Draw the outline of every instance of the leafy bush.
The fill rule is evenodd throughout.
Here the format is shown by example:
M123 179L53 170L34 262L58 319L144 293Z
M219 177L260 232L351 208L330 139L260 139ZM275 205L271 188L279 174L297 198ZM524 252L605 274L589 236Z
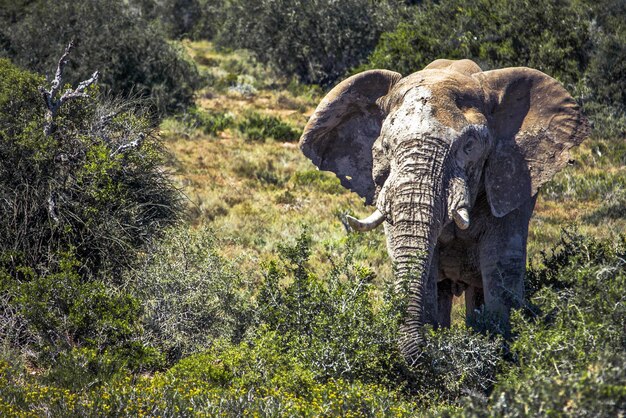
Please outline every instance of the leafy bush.
M593 12L592 38L594 43L590 62L584 74L586 88L583 95L585 106L585 111L593 118L595 137L605 136L620 139L626 136L626 94L622 86L626 83L626 28L623 23L626 16L626 4L622 2L616 2L605 0L588 2Z
M308 235L302 234L293 247L285 247L281 249L284 264L271 263L266 274L265 283L259 294L259 320L280 335L289 351L314 371L319 379L337 378L358 379L368 382L377 382L393 380L393 375L399 373L400 358L396 341L397 322L401 314L393 303L373 299L374 286L370 283L374 274L365 268L354 264L349 253L344 259L330 260L332 268L324 280L317 278L307 267L311 243Z
M60 53L71 40L75 41L77 49L72 65L67 70L67 80L74 84L83 79L85 75L97 70L101 72L100 85L115 96L149 97L153 108L161 115L182 110L193 103L194 88L198 86L199 80L195 66L184 57L182 50L167 42L159 31L139 15L123 0L104 1L100 0L86 2L42 0L31 1L21 0L17 11L0 14L0 39L5 39L6 53L16 64L40 73L46 73L55 67Z
M131 3L139 8L144 16L149 20L157 21L163 26L168 36L172 38L188 37L194 39L212 39L221 25L221 10L224 5L224 0L161 0L157 1L149 0L133 0Z
M39 276L32 270L22 267L19 272L20 277L11 276L4 270L0 277L0 292L8 297L1 308L3 315L1 316L4 340L17 346L27 346L38 355L32 359L46 363L56 361L60 355L78 345L95 350L99 354L112 354L125 357L124 364L136 368L149 360L150 353L136 341L140 331L138 317L141 311L137 299L113 287L107 287L102 281L83 281L79 273L79 264L70 254L66 254L60 261L58 271ZM17 330L8 329L5 322L7 317L11 319L10 309L19 315Z
M244 115L243 119L239 121L237 127L244 135L248 140L257 141L262 141L269 137L279 141L296 141L299 137L301 132L274 116L268 116L253 112L249 112Z
M294 76L307 83L330 84L340 77L349 69L359 64L374 47L380 34L391 26L393 13L397 3L393 1L367 2L359 0L345 0L340 2L329 0L314 1L263 0L254 2L238 0L225 3L222 17L223 25L215 38L219 46L230 48L246 48L252 50L263 63L271 65L281 74L290 78Z
M496 377L502 362L503 346L503 341L499 338L482 335L462 326L455 326L448 329L430 330L425 340L421 357L418 364L412 369L411 390L424 402L432 405L438 402L444 401L451 404L459 404L462 399L468 395L483 396L489 394L496 381Z
M434 60L440 58L458 59L465 58L474 59L484 69L523 65L535 68L550 74L569 86L576 86L589 60L589 23L585 18L584 10L576 9L569 0L543 0L529 5L526 0L509 1L491 0L454 0L445 2L426 1L419 6L413 8L411 16L407 21L400 23L395 31L383 34L379 43L370 58L370 66L398 71L406 75L419 70Z
M206 230L190 231L185 227L169 230L165 238L134 275L133 284L144 311L142 318L147 338L151 345L158 346L166 353L168 361L172 363L187 355L207 349L218 338L238 342L255 317L248 284L235 266L218 255L212 234Z
M234 124L234 119L230 113L222 112L201 110L196 107L191 107L177 117L190 130L200 129L205 134L213 135L214 136L230 127Z
M301 371L291 359L275 354L276 344L267 339L264 346L231 348L218 354L197 355L187 358L169 372L149 377L126 376L115 380L109 385L78 393L56 387L36 383L22 370L16 370L8 363L0 361L0 412L7 416L38 416L46 413L55 416L95 416L108 417L131 416L219 416L230 417L253 416L367 416L406 417L415 416L417 405L405 400L396 392L377 385L334 380L322 384L306 381L306 386L290 390L303 381L297 377L289 383L289 375L296 375ZM256 375L263 384L251 386L243 382L238 376ZM258 374L266 370L281 371L280 375ZM14 386L10 384L17 376L25 383ZM275 359L264 368L267 359ZM278 381L269 385L268 381Z
M34 360L47 364L56 362L61 354L79 346L103 354L107 352L127 358L122 363L140 367L153 354L137 342L142 330L138 318L141 307L121 286L121 273L134 264L138 253L147 249L162 228L177 221L181 207L180 196L162 169L164 154L158 139L151 134L148 122L142 115L120 103L108 103L97 99L95 90L64 104L53 119L48 134L44 133L44 125L49 123L38 87L44 83L41 77L18 69L6 60L0 60L0 194L0 216L7 221L0 226L0 284L2 324L3 342L30 352Z
M72 250L83 268L95 274L101 267L123 266L132 263L137 250L145 248L159 231L176 220L181 208L180 195L161 168L165 156L158 139L152 134L147 120L121 103L108 103L95 98L95 92L89 97L75 100L60 109L54 132L47 137L44 133L44 105L37 87L44 83L40 77L19 70L3 59L0 63L0 173L1 212L4 219L13 219L0 228L0 251L9 255L13 266L22 264L44 271L51 265L58 250Z

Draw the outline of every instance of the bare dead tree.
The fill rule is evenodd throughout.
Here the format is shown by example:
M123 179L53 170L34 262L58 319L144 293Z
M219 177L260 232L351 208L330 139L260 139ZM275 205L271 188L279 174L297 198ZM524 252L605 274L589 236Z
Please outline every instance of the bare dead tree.
M94 72L90 79L80 82L76 89L68 89L57 99L56 99L62 86L62 82L64 69L69 60L69 55L74 45L73 41L69 43L59 61L55 76L48 91L42 87L39 89L43 97L47 109L45 117L44 128L44 135L49 136L54 130L54 120L61 106L68 101L76 98L87 97L86 89L97 81L99 74L98 70Z
M95 71L90 78L82 82L74 89L68 89L57 99L59 92L62 87L64 70L69 60L70 53L75 44L71 41L66 48L58 63L54 79L48 91L43 86L39 88L46 106L46 111L43 130L45 136L51 135L55 129L55 125L54 120L59 110L63 104L70 100L78 98L87 97L86 89L97 81L100 72ZM56 223L59 223L54 194L51 189L48 199L48 210L50 218Z

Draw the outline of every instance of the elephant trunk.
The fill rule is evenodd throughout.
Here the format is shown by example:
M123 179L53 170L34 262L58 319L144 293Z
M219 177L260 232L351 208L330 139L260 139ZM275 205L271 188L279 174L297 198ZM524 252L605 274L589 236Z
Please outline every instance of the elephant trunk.
M387 226L388 246L392 257L396 264L396 277L400 285L407 294L405 318L401 327L400 348L408 364L413 365L419 358L422 339L421 329L424 324L435 322L437 307L436 283L430 283L431 263L437 239L441 229L445 209L442 194L441 166L431 155L428 159L424 157L422 166L411 170L411 179L404 182L394 190L392 207L393 223Z

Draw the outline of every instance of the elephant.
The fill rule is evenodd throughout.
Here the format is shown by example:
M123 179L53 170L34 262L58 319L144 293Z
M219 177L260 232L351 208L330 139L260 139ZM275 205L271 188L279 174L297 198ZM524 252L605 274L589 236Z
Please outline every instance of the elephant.
M380 69L361 72L342 81L323 98L310 118L299 141L300 149L319 169L334 172L343 186L364 198L365 204L375 206L372 215L361 220L348 216L347 221L354 230L370 231L383 223L390 257L394 264L394 275L405 291L406 306L400 330L399 347L408 364L414 364L419 357L424 325L449 326L453 296L464 292L468 319L479 309L493 318L493 331L508 335L510 310L523 304L528 230L539 187L570 162L569 150L583 141L589 132L589 125L575 101L557 81L540 71L524 67L507 68L484 71L473 61L440 59L404 78L399 73Z

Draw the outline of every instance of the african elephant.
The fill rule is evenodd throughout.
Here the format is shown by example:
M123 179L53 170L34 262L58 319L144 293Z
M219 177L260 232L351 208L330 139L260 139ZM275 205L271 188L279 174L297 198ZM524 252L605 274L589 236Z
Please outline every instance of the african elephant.
M449 326L452 296L465 292L466 306L469 315L481 306L496 319L493 326L507 334L510 309L523 301L528 226L539 188L569 161L568 150L582 141L588 133L588 125L574 100L558 82L539 71L527 68L508 68L484 72L471 60L436 60L422 70L403 78L400 74L385 70L366 71L346 79L330 91L318 106L306 126L300 141L301 150L320 169L335 172L343 186L355 192L375 207L374 213L362 221L348 216L348 223L356 230L367 231L384 224L389 254L395 265L395 275L407 290L407 308L401 329L400 348L410 365L418 357L422 325Z

